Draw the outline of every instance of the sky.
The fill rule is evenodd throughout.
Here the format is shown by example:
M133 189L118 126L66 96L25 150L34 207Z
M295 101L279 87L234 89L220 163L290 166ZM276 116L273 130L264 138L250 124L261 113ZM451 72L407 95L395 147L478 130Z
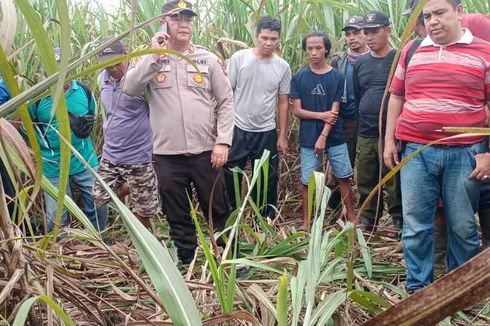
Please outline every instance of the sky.
M119 6L120 1L118 0L99 0L98 2L102 4L106 10L110 11Z

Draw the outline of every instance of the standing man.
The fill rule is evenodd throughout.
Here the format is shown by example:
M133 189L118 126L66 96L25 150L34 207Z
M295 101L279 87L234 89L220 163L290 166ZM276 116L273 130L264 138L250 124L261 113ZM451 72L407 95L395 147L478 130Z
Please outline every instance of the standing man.
M357 140L358 134L358 107L355 100L354 91L353 71L355 62L360 56L369 52L366 42L366 38L363 31L364 16L352 16L346 20L343 29L347 50L341 53L335 54L331 61L331 65L343 73L345 77L345 85L342 100L342 108L340 112L351 164L353 169L355 165ZM340 203L340 193L334 178L332 178L331 167L329 164L327 185L334 189L329 201L329 205L332 209L336 209Z
M229 168L237 167L244 169L249 159L253 163L255 159L259 159L265 150L270 151L267 197L261 196L264 200L256 203L260 208L262 216L274 218L277 199L279 172L279 157L278 152L287 153L288 98L291 79L291 71L288 63L278 56L275 52L279 45L281 25L277 19L268 16L260 19L257 24L256 33L257 44L255 48L238 51L231 58L228 71L230 81L234 91L235 105L235 125L232 145L228 162L225 167L226 188L233 208L236 208L236 198L233 174ZM279 137L276 130L276 107L278 109ZM239 176L239 185L241 185L241 176Z
M191 43L195 13L190 2L183 0L171 0L162 7L163 18L161 24L166 24L168 33L157 32L151 40L151 47L155 49L167 48L185 55L197 65L198 69L179 56L153 54L144 56L128 71L123 91L132 96L138 96L146 88L149 94L150 122L153 133L153 152L160 193L170 227L170 234L177 248L179 257L182 263L187 264L193 260L197 242L195 228L190 212L189 198L193 198L191 184L193 184L202 210L206 218L212 213L207 211L211 202L214 229L223 230L229 214L229 207L223 180L222 167L227 161L233 133L233 93L228 79L217 57L202 47Z
M343 74L328 64L326 59L331 49L331 43L328 37L322 32L311 32L302 40L302 48L308 55L309 65L295 74L292 80L291 97L295 116L300 119L301 173L302 188L303 228L309 231L308 202L308 184L311 174L315 171L319 171L322 165L324 153L328 157L335 177L339 185L343 201L346 207L347 218L356 224L351 186L351 179L353 171L349 158L347 146L345 140L341 121L337 121L340 109L340 105L344 90L345 80Z
M353 75L354 83L354 94L359 110L359 126L357 172L358 190L360 197L360 203L364 202L371 190L379 183L380 155L378 147L379 128L384 136L384 126L386 119L386 110L388 101L386 101L383 110L383 125L379 127L379 116L384 92L388 79L391 66L396 52L389 44L389 39L391 32L389 17L381 12L373 12L365 14L364 32L366 36L367 44L371 51L367 54L362 56L355 62ZM387 201L388 211L393 220L394 227L400 231L402 224L402 213L400 195L399 180L396 176L387 183ZM368 231L374 230L383 212L383 195L381 195L380 205L377 207L377 197L373 198L362 213L361 220L363 230ZM386 175L388 169L382 163L382 176Z
M127 70L129 62L125 61L107 68L100 74L99 79L101 98L106 114L104 124L104 145L98 173L101 177L114 191L120 193L126 184L129 191L130 206L133 213L147 228L151 228L150 219L156 217L159 210L159 200L156 177L153 166L153 137L150 125L148 104L142 96L129 96L121 92L122 86L121 82ZM126 48L122 42L118 41L101 52L100 59L101 63L117 56L127 54ZM112 201L109 195L97 181L93 193L97 208Z
M53 97L49 95L30 105L28 109L31 118L35 125L36 134L41 150L43 173L54 186L59 187L60 159L60 148L61 140L58 131L58 123L56 115L52 114ZM96 208L92 192L95 182L94 176L87 170L82 162L72 153L66 194L71 197L71 185L76 185L81 194L83 205L83 211L95 227L102 231L105 227L107 221L108 209L107 205ZM64 94L68 111L73 116L96 116L96 101L93 94L86 85L78 81L68 81L64 86ZM98 161L90 135L81 135L74 130L74 126L70 122L71 132L71 144L94 170L98 170ZM57 198L53 198L45 192L44 196L47 216L47 232L54 230L57 207ZM67 211L63 210L61 221L61 225L64 225L67 219ZM60 50L56 48L57 61L60 61ZM85 128L89 128L85 121L80 124Z
M445 126L482 127L487 125L485 107L490 101L490 44L474 37L468 29L462 29L460 23L463 17L463 6L459 0L429 0L423 9L424 21L428 35L423 41L406 68L404 59L407 55L407 46L399 62L391 88L386 134L385 163L391 168L399 162L396 140L402 141L402 158L406 157L427 143L448 136L440 130ZM488 175L471 174L476 165L474 156L485 151L484 136L471 136L444 141L419 153L401 169L401 179L404 216L404 226L402 238L408 271L406 287L409 292L419 290L433 281L434 247L434 221L438 198L442 197L444 205L444 214L448 227L447 261L449 270L455 269L479 252L479 242L475 214L478 204L481 184L479 180ZM447 71L455 72L447 79Z
M435 245L434 266L435 275L447 272L447 261L446 257L447 241L447 226L444 217L442 200L440 201L436 212L436 218L434 224ZM490 246L490 183L486 182L481 185L480 205L478 210L478 214L482 236L483 248ZM472 32L473 36L478 37L490 43L490 18L484 15L477 13L464 14L463 18L460 23L462 28L467 28ZM424 20L423 13L420 13L413 31L419 37L407 46L409 47L405 61L405 66L407 67L413 55L422 42L427 36ZM420 0L411 0L406 11L402 15L410 15L418 4ZM488 159L488 155L480 154L485 156L484 163Z

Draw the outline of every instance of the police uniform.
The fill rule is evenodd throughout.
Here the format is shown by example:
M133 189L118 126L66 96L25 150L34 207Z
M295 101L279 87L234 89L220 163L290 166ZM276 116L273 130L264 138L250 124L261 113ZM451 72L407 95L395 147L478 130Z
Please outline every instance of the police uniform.
M190 184L194 184L201 208L207 218L211 191L215 183L212 201L214 227L219 230L223 229L230 210L224 188L222 171L213 169L211 165L211 152L216 144L231 145L234 124L233 93L228 79L217 57L201 46L191 44L183 54L195 63L196 67L180 57L170 54L156 59L154 55L144 56L128 70L123 91L132 96L139 95L146 87L149 93L150 123L153 131L155 168L158 177L159 189L163 202L163 207L170 225L170 234L179 250L194 251L197 244L194 225L189 213L190 209L187 195L192 196Z

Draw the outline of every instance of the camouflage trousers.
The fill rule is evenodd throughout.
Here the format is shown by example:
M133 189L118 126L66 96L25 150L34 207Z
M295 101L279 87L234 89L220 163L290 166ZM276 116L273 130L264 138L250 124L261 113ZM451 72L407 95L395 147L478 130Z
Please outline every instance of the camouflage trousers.
M126 182L129 190L129 196L130 208L133 213L139 217L146 218L156 217L160 211L160 206L156 175L154 170L153 163L133 164L116 164L102 158L99 167L98 173L103 180L111 189L117 193ZM100 183L96 182L93 191L93 197L97 207L101 207L111 201L109 194L103 189Z

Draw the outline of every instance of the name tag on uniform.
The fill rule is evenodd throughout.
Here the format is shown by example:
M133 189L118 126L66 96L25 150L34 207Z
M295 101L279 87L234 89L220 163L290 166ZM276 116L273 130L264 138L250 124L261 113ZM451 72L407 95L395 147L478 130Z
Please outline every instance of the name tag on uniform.
M197 59L192 61L194 62L194 63L198 65L208 65L208 60L204 59Z

